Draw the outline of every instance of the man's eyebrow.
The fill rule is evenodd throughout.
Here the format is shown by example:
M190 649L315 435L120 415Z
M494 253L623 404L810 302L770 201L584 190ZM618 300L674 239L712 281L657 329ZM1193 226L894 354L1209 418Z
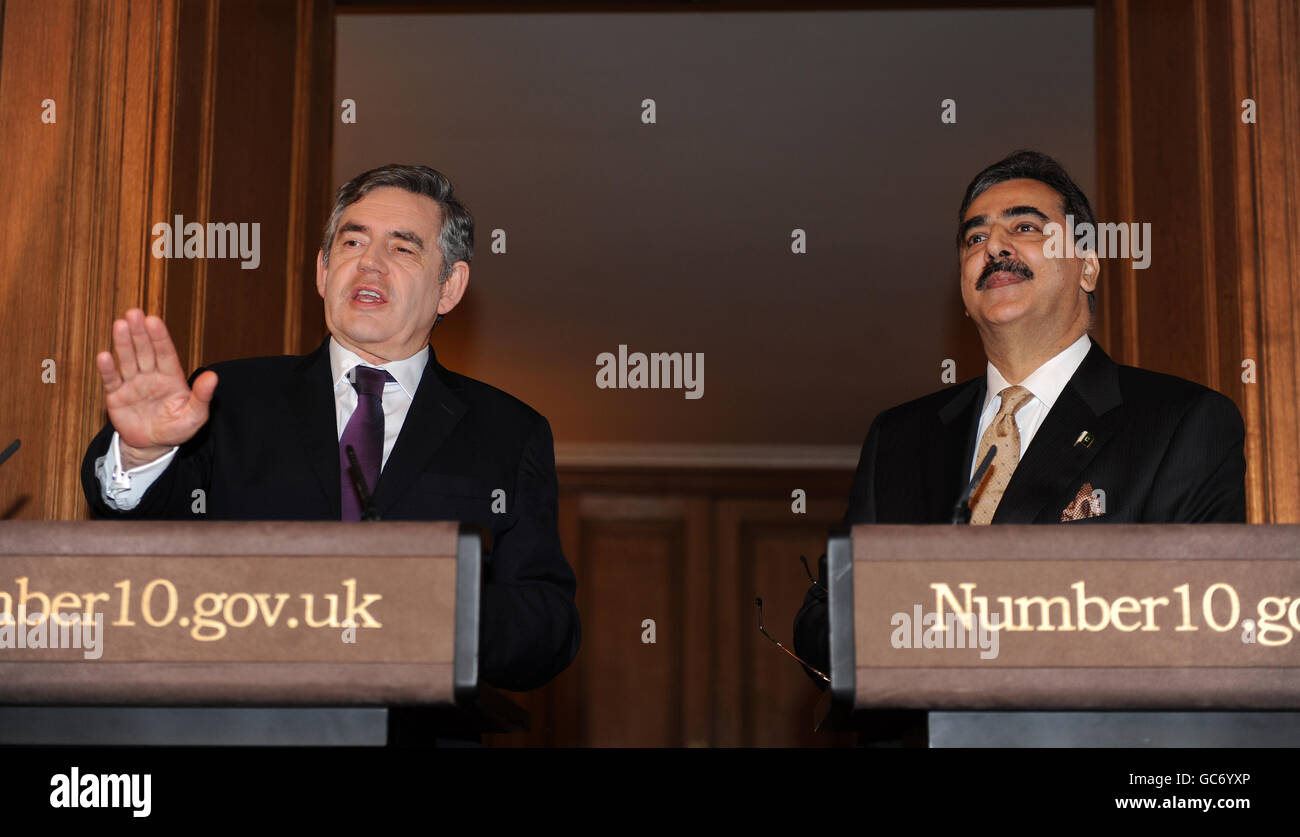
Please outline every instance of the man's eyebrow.
M389 233L389 237L406 241L413 244L418 248L422 250L424 247L424 242L421 236L412 231L406 230L396 230ZM339 233L356 232L368 235L372 232L368 226L354 222L348 222L340 226Z
M970 218L963 222L959 229L959 239L964 239L967 233L971 228L987 224L987 216L983 215L978 215Z
M396 230L390 232L388 236L406 241L413 244L419 249L423 249L424 245L423 239L414 232L406 230Z
M1005 219L1026 215L1032 215L1046 222L1050 220L1048 216L1036 207L1028 205L1011 206L1000 214ZM964 239L971 228L984 225L988 223L987 215L979 215L968 219L962 223L959 229L959 240Z
M1005 219L1023 215L1032 215L1037 217L1045 222L1050 220L1048 216L1036 207L1027 205L1022 205L1009 208L1003 211L1002 216Z

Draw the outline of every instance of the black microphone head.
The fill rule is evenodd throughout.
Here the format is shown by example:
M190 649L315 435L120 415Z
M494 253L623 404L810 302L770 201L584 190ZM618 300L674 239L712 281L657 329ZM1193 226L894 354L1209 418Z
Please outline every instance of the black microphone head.
M349 476L361 506L362 514L362 520L377 521L380 517L374 503L373 498L366 483L362 469L353 446L345 444L345 452L349 462Z
M975 489L980 484L998 449L994 443L982 459L973 476L971 481L958 500L954 508L952 523L961 525L968 524L971 516L971 510L969 500Z

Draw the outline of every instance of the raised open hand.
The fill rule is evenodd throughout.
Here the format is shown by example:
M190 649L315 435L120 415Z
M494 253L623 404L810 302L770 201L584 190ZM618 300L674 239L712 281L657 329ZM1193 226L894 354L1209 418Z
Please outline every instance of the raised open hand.
M151 461L192 438L206 422L217 383L217 374L208 370L194 381L193 390L188 384L173 343L163 321L157 316L146 316L142 310L132 308L112 324L113 343L118 363L108 351L97 354L96 364L104 385L109 419L120 438L120 450L123 467L128 469Z

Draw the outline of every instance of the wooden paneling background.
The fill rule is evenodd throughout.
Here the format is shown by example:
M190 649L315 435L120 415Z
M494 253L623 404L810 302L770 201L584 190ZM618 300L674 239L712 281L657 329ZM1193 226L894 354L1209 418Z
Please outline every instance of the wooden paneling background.
M9 209L0 230L0 349L7 385L0 389L0 446L19 436L24 446L0 471L0 519L66 519L86 516L76 472L82 451L105 415L93 354L109 345L110 321L133 304L165 315L188 367L221 358L306 350L324 335L312 274L317 235L328 206L334 10L329 0L87 0L1 0L0 10L0 167ZM1099 0L1096 13L1100 219L1152 223L1156 238L1150 268L1139 273L1116 259L1104 264L1098 335L1117 359L1198 380L1232 395L1247 417L1250 517L1259 523L1300 521L1300 412L1297 408L1300 225L1300 13L1290 0L1159 2ZM754 597L764 596L769 630L786 643L807 582L797 556L815 561L844 507L850 476L846 470L562 468L561 534L578 576L585 643L575 664L548 687L523 697L536 722L528 735L491 737L491 745L831 746L849 741L810 732L817 692L795 664L757 633ZM178 213L188 220L262 223L260 269L243 272L236 262L152 259L150 228ZM792 513L790 491L807 490L807 514ZM1245 97L1257 102L1257 124L1239 119ZM57 122L40 121L46 98L56 101ZM1242 382L1242 361L1256 363L1257 383ZM642 643L644 619L655 620L656 642Z
M175 29L174 7L162 6L134 15L127 4L9 1L0 7L0 156L8 207L0 227L0 304L5 326L0 332L0 355L4 356L6 386L0 389L0 445L18 436L24 445L0 472L0 518L75 518L84 508L73 469L103 408L93 364L94 350L107 343L108 312L146 299L160 288L160 265L149 257L146 233L149 218L162 215L165 193L156 182L170 137L154 127L169 120L171 77L163 68L174 59L173 44L157 31ZM46 100L53 100L53 122L42 121Z
M1099 0L1096 11L1099 220L1151 223L1154 241L1150 267L1139 272L1120 259L1104 261L1100 297L1100 336L1117 361L1184 376L1230 395L1246 419L1249 518L1253 523L1300 521L1300 413L1297 388L1300 348L1295 336L1300 317L1300 51L1300 8L1291 0ZM1244 99L1256 102L1257 123L1242 122ZM1243 381L1245 361L1255 364L1256 381Z
M109 348L111 321L132 305L165 317L187 369L216 359L296 351L321 339L323 322L313 282L302 280L315 251L329 196L328 171L332 84L333 11L328 0L265 3L247 0L5 0L0 7L0 172L10 204L0 231L0 302L4 320L0 343L8 385L0 390L0 447L17 436L23 447L0 471L0 519L76 519L88 515L77 476L84 447L104 420L102 388L93 362L96 352ZM154 259L152 226L178 215L195 222L261 223L259 268L242 271L237 260ZM55 100L55 122L41 121L45 98Z
M578 603L583 622L583 645L573 666L540 691L518 696L534 716L529 734L486 736L488 746L843 746L853 743L853 734L822 735L812 732L813 710L821 694L796 663L759 633L755 597L764 598L767 631L792 648L792 623L810 582L798 558L805 555L814 571L830 528L840 523L852 475L846 471L577 470L561 468L560 535L579 580ZM796 488L807 493L806 512L794 513L790 496ZM642 642L644 619L655 621L655 643Z

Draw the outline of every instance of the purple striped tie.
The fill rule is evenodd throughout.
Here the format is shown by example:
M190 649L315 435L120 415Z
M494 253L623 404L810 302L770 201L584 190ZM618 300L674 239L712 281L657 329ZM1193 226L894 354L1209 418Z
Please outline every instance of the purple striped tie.
M341 472L341 519L345 521L359 521L361 517L360 501L349 474L350 463L346 451L348 444L354 448L368 490L373 494L381 469L384 441L384 417L382 403L382 395L385 383L394 380L385 370L358 365L349 372L348 376L357 392L358 399L357 406L344 430L339 443L339 452Z

